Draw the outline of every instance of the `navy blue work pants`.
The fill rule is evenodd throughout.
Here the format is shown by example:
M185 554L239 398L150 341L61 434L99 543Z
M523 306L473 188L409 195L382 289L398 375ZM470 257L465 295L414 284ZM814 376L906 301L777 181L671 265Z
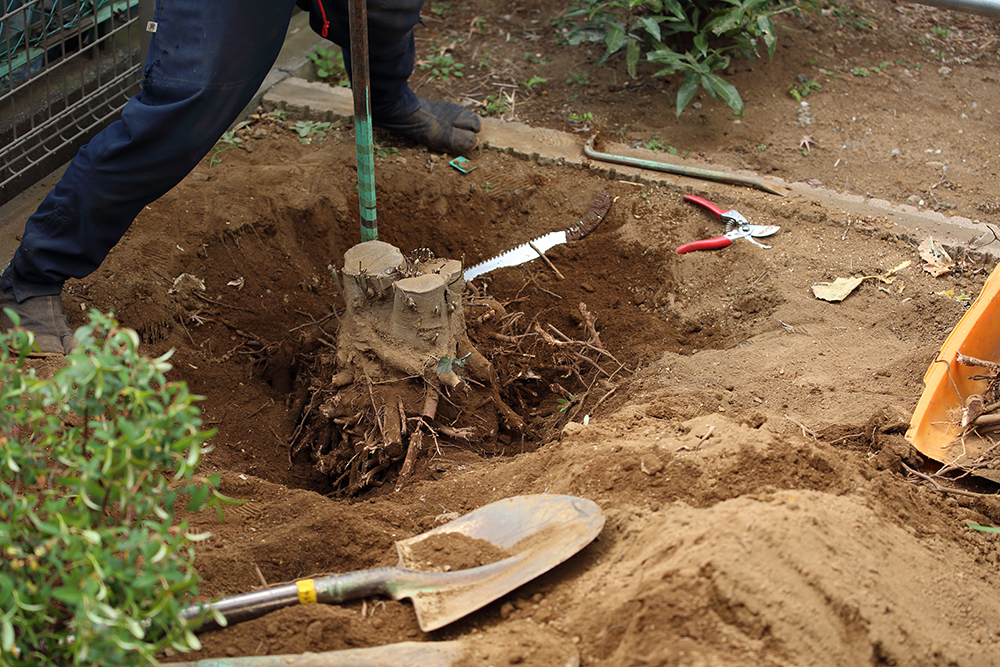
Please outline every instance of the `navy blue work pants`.
M157 0L154 21L156 25L144 71L142 91L126 103L120 118L80 150L57 185L28 220L18 249L0 279L3 290L13 288L18 301L37 296L58 295L68 277L81 278L95 271L144 207L161 196L181 181L208 152L255 95L280 51L296 0ZM416 110L420 104L406 83L414 64L413 26L418 22L423 0L368 0L372 119L400 117ZM300 0L309 11L312 28L349 51L348 0Z

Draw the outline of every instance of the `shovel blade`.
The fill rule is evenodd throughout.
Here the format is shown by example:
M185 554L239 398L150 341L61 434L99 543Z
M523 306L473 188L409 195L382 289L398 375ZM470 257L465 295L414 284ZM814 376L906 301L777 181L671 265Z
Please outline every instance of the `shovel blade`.
M397 543L401 567L410 570L421 569L415 553L421 542L438 535L453 533L485 541L510 554L509 558L481 567L439 575L438 583L432 586L420 586L397 592L396 599L408 597L412 600L421 629L426 632L437 629L479 609L560 564L581 550L599 534L605 522L601 509L591 501L573 496L541 494L504 499L483 507L430 531ZM452 578L454 583L444 584L444 578Z
M983 394L988 388L988 380L973 378L987 374L985 369L964 366L958 362L958 353L989 361L1000 361L1000 339L996 334L1000 326L1000 265L988 278L979 296L952 331L924 375L925 388L913 414L905 437L920 453L941 463L964 466L973 464L996 443L974 432L964 433L960 423L961 412L967 398L973 394ZM975 474L995 482L1000 482L1000 471L984 468L976 468Z

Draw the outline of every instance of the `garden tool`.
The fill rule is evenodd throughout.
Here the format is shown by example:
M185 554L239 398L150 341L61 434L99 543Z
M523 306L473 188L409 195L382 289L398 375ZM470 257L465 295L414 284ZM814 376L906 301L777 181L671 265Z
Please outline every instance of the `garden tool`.
M944 464L971 467L984 455L995 448L994 436L978 434L977 429L964 429L961 424L962 411L970 397L984 395L989 384L985 368L964 365L958 354L989 362L1000 362L1000 286L1000 265L988 277L980 294L949 335L924 375L925 388L912 415L905 437L920 453ZM973 469L974 474L1000 483L1000 471L978 466Z
M598 135L593 135L584 146L584 152L587 157L600 161L674 174L699 179L757 188L770 193L784 197L787 193L779 186L771 183L764 179L739 175L729 172L713 171L691 166L650 160L598 151L595 147Z
M499 268L516 266L541 257L544 252L557 245L581 239L593 231L606 215L612 203L612 197L606 192L601 192L592 204L591 209L582 220L565 230L552 232L530 241L466 269L463 275L466 281L470 280Z
M368 33L366 0L352 0L349 4L350 43L352 67L352 74L351 78L354 104L354 118L359 186L359 200L362 241L378 240L374 173L373 129L370 111L370 89Z
M700 197L692 195L684 195L684 200L702 206L710 211L726 225L726 233L721 236L687 243L677 248L676 253L683 254L693 251L720 249L729 246L737 239L744 238L761 247L767 249L771 247L756 241L754 237L764 237L774 235L781 227L775 226L751 225L743 215L734 210L724 211L714 204Z
M213 612L196 630L203 631L219 627L214 618L220 614L228 624L242 622L291 605L313 603L334 603L375 595L385 595L397 600L411 598L421 630L430 632L473 612L565 561L591 542L602 529L605 519L599 507L590 500L566 495L539 494L509 498L488 505L422 534L396 543L399 559L398 566L319 576L226 598L209 604L199 603L188 607L180 613L187 621L203 618L207 610ZM426 557L418 557L421 543L438 536L452 534L488 542L510 556L489 564L453 571L427 571L441 568L427 567Z

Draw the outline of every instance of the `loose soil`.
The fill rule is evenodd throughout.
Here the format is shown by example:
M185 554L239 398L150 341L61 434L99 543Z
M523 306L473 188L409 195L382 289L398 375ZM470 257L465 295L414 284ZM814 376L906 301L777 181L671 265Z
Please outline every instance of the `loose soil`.
M303 395L325 384L323 356L333 354L343 302L328 271L359 238L353 133L342 127L305 146L288 128L262 120L243 130L245 149L222 152L144 212L95 276L69 284L65 300L75 325L96 307L138 331L150 356L175 348L172 375L201 395L205 425L218 429L204 472L221 472L223 492L247 502L228 510L224 524L205 514L192 520L214 536L198 545L196 564L206 600L312 575L397 564L393 544L495 500L519 494L560 493L587 497L602 506L608 522L597 540L569 562L463 620L427 636L419 631L410 603L371 599L338 606L299 606L202 637L204 649L183 659L326 651L411 641L470 640L463 665L1000 665L1000 548L997 536L968 529L965 522L1000 523L995 486L966 482L961 494L941 493L903 468L933 470L902 437L934 354L993 266L973 245L953 249L955 271L937 278L922 270L915 243L884 218L859 218L797 197L782 198L743 188L714 189L710 198L760 224L781 225L768 250L742 240L721 251L676 255L677 245L721 232L717 222L674 189L607 180L597 172L536 164L490 150L474 152L475 172L461 175L440 156L383 134L377 167L379 238L407 252L420 248L470 264L579 219L603 189L616 200L594 234L548 253L564 280L537 261L477 279L465 300L469 337L496 369L508 402L526 422L523 435L501 427L477 443L445 438L425 449L411 478L395 493L391 465L384 481L347 496L304 452L291 456L290 438L302 418ZM446 50L466 66L464 77L443 84L419 68L413 79L421 94L462 102L517 91L506 118L588 136L598 130L620 142L672 146L694 166L726 166L998 223L996 115L999 111L997 22L901 3L845 3L827 12L784 17L774 60L734 61L729 74L747 104L744 118L706 96L676 119L672 99L678 80L626 79L618 62L596 67L600 49L558 45L549 2L429 4L418 37L421 58ZM841 304L814 299L810 285L842 276L883 274L909 259L890 284L868 279ZM799 74L819 84L800 105L785 92ZM592 341L580 303L591 314L604 352L552 340ZM531 92L515 87L534 76L548 79Z

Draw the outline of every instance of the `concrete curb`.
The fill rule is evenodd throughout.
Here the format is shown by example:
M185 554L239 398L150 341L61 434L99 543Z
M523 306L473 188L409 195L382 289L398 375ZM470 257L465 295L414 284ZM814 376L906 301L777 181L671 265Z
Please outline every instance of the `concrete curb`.
M583 154L583 146L589 137L494 119L485 118L480 136L480 147L498 151L536 162L543 167L560 165L593 170L612 178L638 183L663 186L678 191L700 191L732 194L736 187L745 196L758 198L775 196L746 188L637 168L592 161ZM798 182L790 183L769 176L765 179L789 190L789 197L799 197L843 210L850 215L885 217L899 227L900 236L917 240L932 236L947 246L968 246L972 240L988 234L986 226L965 217L944 215L938 212L922 210L909 205L896 205L886 200L842 193ZM335 88L320 82L311 82L295 77L286 77L263 94L264 109L282 109L307 119L329 121L350 121L353 115L352 93L346 88ZM652 161L663 161L664 156L645 149L612 144L604 150L613 154L628 155ZM997 256L1000 250L987 247L981 251ZM759 176L751 172L733 171L742 175Z

